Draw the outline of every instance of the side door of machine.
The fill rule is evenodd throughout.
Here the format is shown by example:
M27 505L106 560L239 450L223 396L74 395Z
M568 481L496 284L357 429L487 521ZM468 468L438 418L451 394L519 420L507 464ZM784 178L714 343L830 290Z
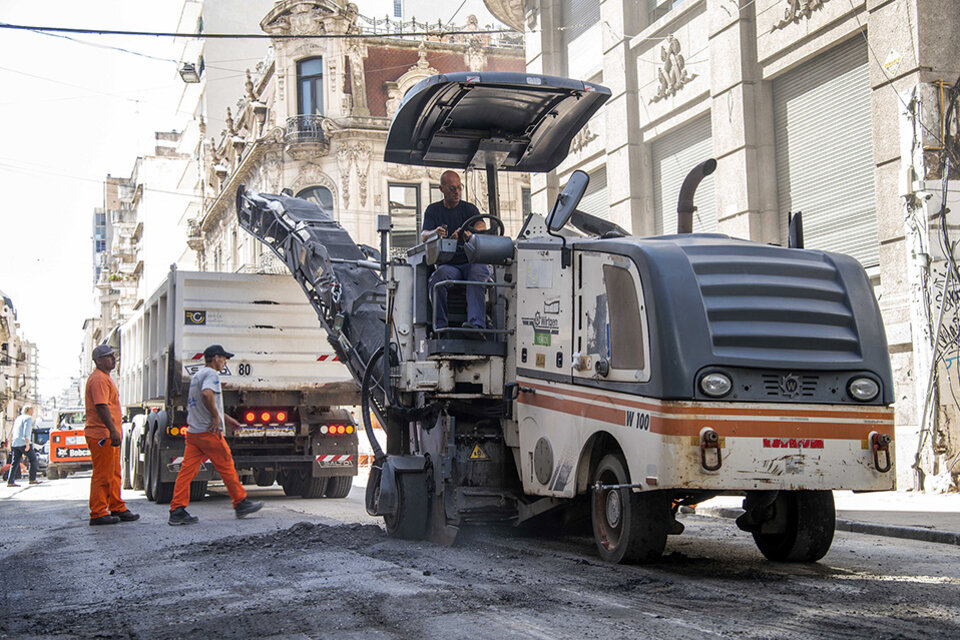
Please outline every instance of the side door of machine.
M617 382L622 383L647 382L650 378L650 361L649 330L642 283L636 264L628 257L616 254L592 251L574 251L574 284L573 383Z

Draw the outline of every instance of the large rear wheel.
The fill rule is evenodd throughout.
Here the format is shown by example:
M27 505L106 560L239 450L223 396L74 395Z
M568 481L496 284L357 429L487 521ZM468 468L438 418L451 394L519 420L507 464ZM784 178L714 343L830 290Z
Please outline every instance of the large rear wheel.
M329 478L325 494L327 498L336 499L341 499L346 497L350 492L353 482L353 476L337 476Z
M195 481L190 484L190 502L202 501L204 499L207 489L208 484L207 481Z
M144 457L144 489L146 498L150 501L155 501L154 493L156 482L154 468L152 438L146 439Z
M772 505L773 515L770 521L763 527L776 528L777 533L754 532L753 535L756 545L766 558L773 561L790 562L815 562L824 557L829 550L834 536L836 519L834 499L832 491L780 491Z
M298 471L291 471L287 470L278 472L278 481L283 489L285 496L298 497L302 494L302 474Z
M273 485L277 479L277 472L272 469L255 469L253 475L256 485L262 487L268 487Z
M328 485L329 477L314 477L310 476L308 471L301 480L301 496L304 498L314 499L323 497Z
M153 455L154 483L153 498L157 504L167 504L171 501L173 494L175 482L164 482L160 480L162 465L163 463L160 458L160 448L159 435L156 434L153 445Z
M670 521L670 497L659 491L635 493L629 488L592 490L591 499L591 516L594 538L601 558L607 562L618 563L626 561L651 562L660 557L664 549ZM622 456L615 454L608 454L601 460L593 474L591 485L621 485L630 484L626 463Z
M429 502L426 478L426 473L397 473L398 507L397 514L393 516L385 515L384 520L387 532L390 536L410 540L420 540L425 538L428 526Z

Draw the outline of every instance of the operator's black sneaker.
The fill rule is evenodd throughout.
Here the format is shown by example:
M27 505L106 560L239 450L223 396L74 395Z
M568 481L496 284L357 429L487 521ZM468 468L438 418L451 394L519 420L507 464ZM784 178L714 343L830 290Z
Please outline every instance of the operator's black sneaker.
M485 335L480 331L486 330L486 326L480 326L468 321L461 324L462 328L473 330L468 332L464 332L462 335L467 339L482 340L486 339Z
M258 511L262 508L264 502L254 502L246 498L245 498L235 506L235 513L237 518L242 518Z
M195 516L191 516L184 507L178 507L171 511L168 520L168 524L172 526L194 524L198 522L199 518Z
M116 524L120 522L120 518L113 515L106 515L95 518L90 518L89 522L90 526L109 525Z
M123 522L130 522L138 520L140 518L139 514L134 513L129 510L122 511L117 511L111 512L112 515L117 517Z

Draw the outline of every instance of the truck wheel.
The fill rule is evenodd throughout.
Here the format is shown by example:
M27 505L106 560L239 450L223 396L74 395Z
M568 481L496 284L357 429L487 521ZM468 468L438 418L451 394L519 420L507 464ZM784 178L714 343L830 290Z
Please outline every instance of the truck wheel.
M327 498L336 499L341 499L346 497L350 492L353 482L353 476L337 476L329 478L325 494Z
M254 477L256 485L262 487L268 487L273 485L277 479L277 473L275 470L265 469L254 469Z
M299 471L281 471L278 475L278 480L281 485L286 496L295 497L300 497L302 490L302 477Z
M423 540L426 536L428 523L429 505L426 477L426 473L397 473L398 509L396 516L384 515L384 521L388 535L398 538L412 540Z
M137 448L133 453L134 458L131 464L132 472L131 479L132 490L141 491L144 489L144 466L139 459L139 451Z
M48 464L46 471L46 477L51 480L58 479L59 475L58 468L52 464Z
M144 478L144 489L146 498L150 501L154 501L154 493L156 481L154 474L153 449L151 445L152 440L147 440L145 447Z
M122 444L121 456L122 458L122 489L130 490L132 489L131 474L130 443L129 432L124 438Z
M313 477L308 475L302 479L301 490L301 496L304 498L314 499L323 497L328 485L329 477Z
M190 494L189 498L191 502L201 501L204 499L208 483L205 481L195 481L190 484Z
M668 496L658 491L635 493L630 488L592 490L591 501L592 529L600 557L607 562L618 563L625 561L650 562L660 557L665 546L668 529L670 501ZM594 473L591 484L617 485L630 484L625 460L618 454L608 454L601 460Z
M784 519L785 527L782 533L752 533L756 544L766 558L773 561L788 562L816 562L826 555L830 548L834 535L836 519L834 500L832 491L780 491L773 505L773 519Z

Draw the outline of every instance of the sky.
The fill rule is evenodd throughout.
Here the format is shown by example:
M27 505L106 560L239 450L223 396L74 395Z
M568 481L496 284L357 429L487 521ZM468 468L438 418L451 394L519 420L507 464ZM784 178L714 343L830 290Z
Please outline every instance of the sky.
M103 202L102 185L105 175L129 176L137 156L151 151L154 132L177 127L175 110L182 83L176 69L173 39L70 35L77 40L118 47L171 60L159 61L34 32L0 29L0 118L4 124L0 137L0 235L3 239L0 257L0 288L14 301L23 337L38 344L41 396L57 395L78 372L83 320L98 313L94 306L92 266L92 213ZM0 22L44 26L175 31L181 3L171 0L103 0L78 2L74 0L0 0Z

